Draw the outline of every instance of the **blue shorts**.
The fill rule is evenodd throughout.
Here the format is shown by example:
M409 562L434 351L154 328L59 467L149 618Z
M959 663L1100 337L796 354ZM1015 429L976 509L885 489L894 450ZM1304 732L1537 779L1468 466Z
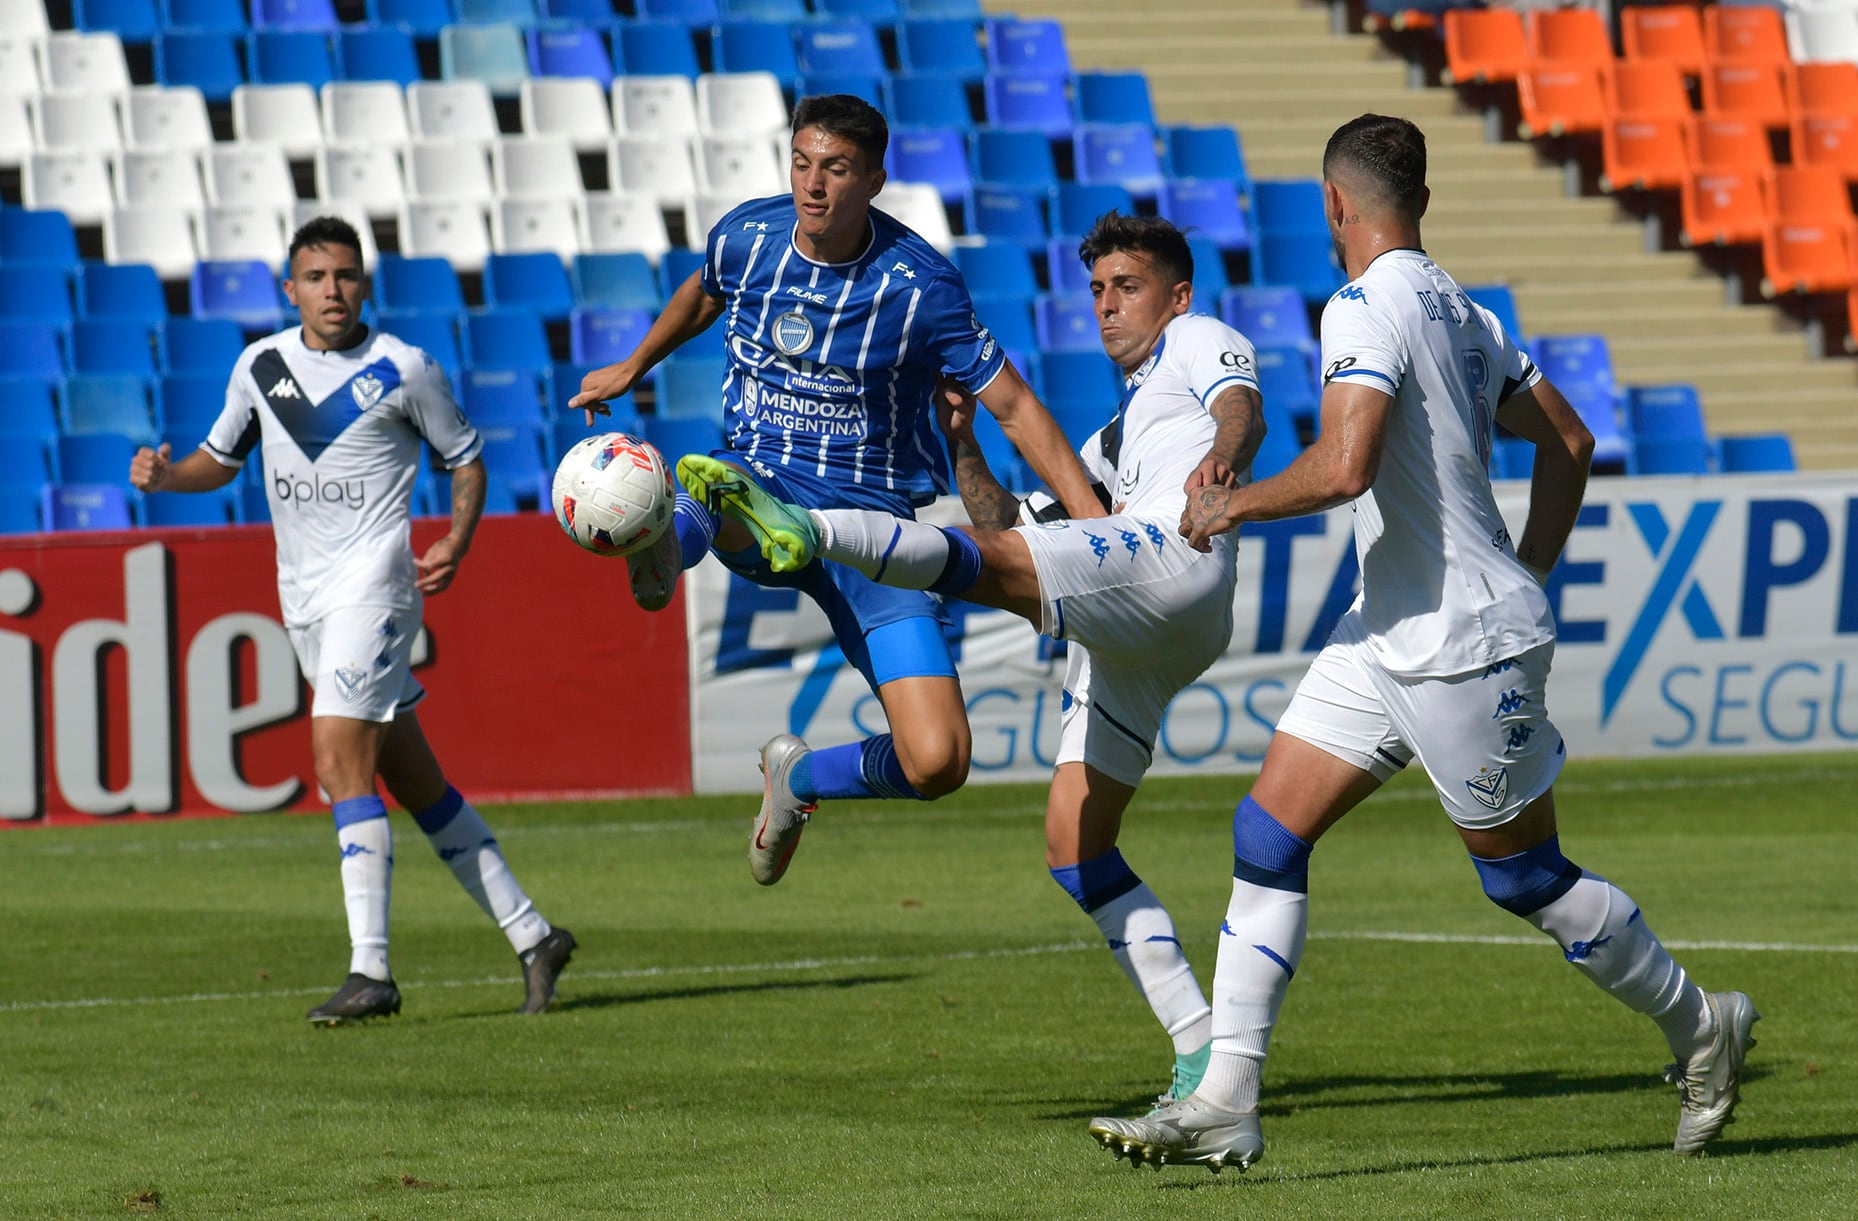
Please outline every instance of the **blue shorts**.
M807 594L825 611L840 649L874 689L894 679L913 677L956 677L957 673L946 632L951 621L940 599L926 592L881 586L846 565L818 561L795 573L775 574L756 548L731 553L715 547L714 553L730 570L761 586L796 588ZM861 508L914 518L913 505L909 495L831 482L794 468L755 463L736 451L721 448L710 455L737 468L768 493L788 503L808 508Z

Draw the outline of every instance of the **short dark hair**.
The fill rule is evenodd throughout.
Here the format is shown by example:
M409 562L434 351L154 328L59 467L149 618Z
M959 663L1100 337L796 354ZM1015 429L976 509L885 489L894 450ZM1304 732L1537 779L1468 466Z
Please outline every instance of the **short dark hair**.
M1426 142L1422 131L1408 119L1366 113L1338 128L1326 146L1323 162L1323 176L1330 179L1338 169L1356 171L1366 179L1365 185L1384 203L1411 217L1417 215L1425 193L1427 162Z
M796 133L808 127L817 127L828 134L849 141L859 148L871 169L883 168L888 145L888 124L881 112L862 98L847 93L802 97L795 106L791 131Z
M354 227L346 220L338 216L324 215L310 219L295 231L288 248L287 265L294 262L295 255L304 248L326 245L347 246L355 251L358 263L364 261L364 253L360 237Z
M1132 251L1146 255L1157 268L1168 275L1170 284L1192 282L1194 274L1193 257L1185 235L1169 221L1157 216L1131 216L1112 211L1099 217L1079 245L1078 256L1088 270L1106 255L1121 251Z

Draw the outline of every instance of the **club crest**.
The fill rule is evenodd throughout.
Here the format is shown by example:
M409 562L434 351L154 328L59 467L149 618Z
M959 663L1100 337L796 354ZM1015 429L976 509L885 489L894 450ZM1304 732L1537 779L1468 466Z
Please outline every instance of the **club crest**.
M1465 781L1467 789L1476 800L1494 810L1500 809L1507 798L1508 788L1507 766L1491 771L1481 768L1478 775Z
M343 698L352 702L358 697L367 677L366 671L361 668L353 666L345 666L337 669L335 673Z
M805 350L813 343L813 326L806 317L797 311L791 311L780 315L775 319L772 329L772 338L777 348L784 354L793 355Z
M350 384L351 395L358 408L364 412L372 408L381 399L385 388L383 382L371 373L365 373L352 380Z

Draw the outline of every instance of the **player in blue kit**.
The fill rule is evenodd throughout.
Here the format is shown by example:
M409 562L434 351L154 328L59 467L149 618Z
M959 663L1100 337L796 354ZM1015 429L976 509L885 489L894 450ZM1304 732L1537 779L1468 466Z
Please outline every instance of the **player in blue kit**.
M724 216L709 234L705 265L679 288L631 357L588 374L569 406L604 413L604 402L625 393L677 347L723 318L728 364L721 391L728 447L716 452L738 477L785 501L813 508L864 508L908 517L949 487L944 447L936 431L932 394L944 373L978 398L1073 517L1099 517L1106 511L1064 435L979 321L954 266L922 238L871 204L883 186L888 130L883 116L858 97L833 95L801 99L794 113L789 195L749 201ZM764 885L779 881L808 817L822 798L935 798L959 788L967 776L971 738L939 600L923 591L886 588L836 564L776 575L745 528L681 493L673 525L650 551L629 559L633 596L648 611L669 605L678 575L713 548L728 567L760 584L800 587L825 610L843 651L877 694L893 732L814 752L793 733L778 734L763 747L764 798L750 843L751 872Z

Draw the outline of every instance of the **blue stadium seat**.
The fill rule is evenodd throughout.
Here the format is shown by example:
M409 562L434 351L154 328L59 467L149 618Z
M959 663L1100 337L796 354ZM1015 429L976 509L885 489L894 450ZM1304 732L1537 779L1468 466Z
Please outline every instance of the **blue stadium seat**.
M1759 434L1738 436L1727 435L1719 438L1721 470L1725 473L1766 472L1789 472L1797 469L1792 443L1786 434Z
M172 373L206 373L216 375L224 381L245 345L243 333L237 323L226 319L206 319L179 316L168 318L163 331L163 368Z
M601 433L619 431L642 437L645 428L629 394L608 404L610 414L596 417L594 425L586 425L583 412L576 410L564 412L548 424L543 437L543 446L555 463L578 442ZM557 379L564 366L557 366ZM680 455L671 455L673 461Z
M1490 311L1497 319L1513 343L1523 344L1523 333L1515 300L1511 289L1504 285L1467 286L1463 290L1472 301Z
M1312 179L1289 180L1264 180L1254 182L1252 198L1254 213L1259 229L1267 231L1326 231L1320 181Z
M1045 77L1069 77L1071 66L1062 26L1055 20L1044 19L1024 20L1007 16L986 19L987 66L991 73Z
M801 72L806 75L847 75L882 76L887 70L882 50L873 27L864 20L812 22L795 27L794 36L796 56Z
M171 528L214 527L232 524L236 519L237 496L233 488L227 487L208 492L188 494L172 493L156 493L142 497L143 521L146 526Z
M537 252L492 254L488 258L482 275L486 304L494 307L519 306L538 313L548 320L565 319L574 305L574 296L567 272L560 259L552 252Z
M139 445L146 444L153 438L134 438L109 432L58 436L55 443L60 480L74 483L106 483L126 486L131 462Z
M393 26L402 28L417 38L436 38L443 27L457 21L457 12L451 0L367 0L368 24L374 27Z
M1631 441L1621 423L1617 390L1610 381L1581 380L1564 383L1551 375L1550 379L1568 400L1594 437L1594 448L1591 466L1594 473L1613 474L1630 472L1635 464Z
M844 94L858 97L882 111L884 106L883 75L822 75L801 77L796 87L796 97Z
M6 405L0 412L0 437L6 438L6 445L0 445L0 451L8 448L23 438L33 438L48 448L60 432L60 426L56 402L56 389L60 384L47 379L0 374L0 401Z
M166 297L160 280L153 267L142 264L120 264L86 263L80 270L77 283L79 312L83 317L135 320L154 326L167 319Z
M262 261L203 261L196 264L190 276L191 313L197 318L228 318L249 329L277 330L281 324L282 312L277 281L270 268Z
M959 81L979 80L987 74L987 66L977 36L977 26L971 19L906 19L896 28L900 72L951 77Z
M801 73L786 24L776 22L733 20L719 23L712 28L712 52L716 73L769 72L788 89L793 89Z
M262 30L267 28L333 31L339 23L334 0L250 0L251 22L254 28Z
M640 18L652 21L679 22L689 26L711 25L721 18L721 12L718 0L636 0L636 10Z
M1031 298L987 297L974 300L977 317L987 327L1001 347L1011 352L1037 353L1038 337L1032 318Z
M62 409L62 431L71 436L90 434L119 434L141 444L154 444L158 435L151 399L151 382L148 378L121 374L75 374L65 381Z
M169 86L192 86L198 88L208 102L227 102L236 86L247 82L240 52L241 39L230 33L208 32L169 32L154 39L154 56L157 82Z
M570 317L570 357L573 362L602 367L623 360L632 354L655 320L653 314L644 310L597 307L577 307Z
M1038 131L1014 131L983 128L975 133L973 143L974 180L985 185L1026 186L1049 189L1057 184L1058 177L1049 139Z
M478 25L450 25L441 30L439 37L441 77L446 80L465 79L481 81L494 95L509 96L517 93L523 80L529 77L528 55L522 31L513 23Z
M804 0L718 0L718 8L721 17L726 20L744 20L770 22L785 24L808 20L811 16Z
M72 7L73 25L80 31L113 31L125 45L147 44L165 28L155 0L74 0Z
M151 379L157 373L156 344L153 329L148 323L121 319L82 319L73 324L71 349L73 370L79 374L122 374Z
M634 74L682 75L694 79L701 71L690 28L678 23L663 21L630 21L618 27L615 49L616 70Z
M64 484L47 485L43 495L42 513L47 529L54 532L129 529L134 525L130 504L130 492L126 487L109 484Z
M1222 179L1239 184L1243 193L1249 194L1251 179L1244 159L1239 135L1234 128L1227 126L1172 126L1164 130L1172 177Z
M56 323L31 320L0 320L0 376L32 378L49 381L61 380L67 369L61 341L62 328Z
M666 300L694 274L701 272L706 260L706 252L700 248L673 247L661 258L659 271L663 295Z
M1010 491L1022 493L1032 490L1039 484L990 412L978 412L974 424L974 432L980 448L989 468L997 480Z
M177 453L203 439L224 409L229 369L221 372L176 372L162 377L157 386L163 438L175 444Z
M255 455L260 460L247 460L240 475L231 486L235 494L238 520L246 524L268 524L272 521L267 484L265 479L261 456Z
M608 87L614 76L614 66L605 40L597 29L583 26L549 27L527 30L526 37L529 71L533 76L592 77Z
M1688 383L1654 386L1629 386L1624 394L1629 431L1638 439L1664 439L1677 438L1707 440L1707 434L1702 407L1696 388Z
M656 447L673 463L687 453L709 453L723 446L723 438L719 411L711 418L648 416L641 420L645 438Z
M1530 354L1545 376L1566 394L1570 386L1594 386L1617 398L1618 388L1605 338L1598 334L1575 334L1571 335L1538 335L1531 342Z
M61 326L68 325L74 318L68 269L57 264L9 263L0 264L0 319L11 321L39 321Z
M254 33L251 40L251 79L257 83L304 83L318 89L338 76L333 47L329 34L320 30L265 30Z
M78 266L80 259L74 228L64 212L52 209L34 210L8 206L0 209L0 262L11 264L47 264L65 268Z
M1080 72L1073 78L1075 110L1079 122L1114 124L1137 123L1153 129L1156 123L1147 77L1142 72Z
M1115 414L1121 395L1121 378L1117 367L1103 354L1099 344L1093 350L1055 350L1042 352L1040 359L1040 396L1045 405L1055 412L1064 410L1078 417L1094 411L1095 421L1082 437L1073 438L1074 448Z
M460 22L477 24L508 23L526 26L534 23L538 17L536 0L453 0L457 6Z
M553 360L543 322L539 315L529 310L503 308L470 311L466 317L467 345L471 365L480 368L539 368L551 365Z
M1493 480L1524 480L1532 477L1535 452L1534 444L1524 439L1512 436L1499 435L1494 438L1490 466L1490 474Z
M1051 235L1046 217L1049 191L1035 187L996 187L980 184L974 188L965 207L968 231L992 241L1016 242L1034 248L1042 247Z
M1040 289L1031 262L1024 247L1017 244L958 245L950 252L971 296L975 298L1002 297L1029 302Z
M1195 233L1187 236L1190 253L1194 261L1194 309L1201 312L1213 312L1225 289L1231 286L1223 254L1216 243L1210 239Z
M1307 304L1296 288L1285 286L1250 286L1229 288L1219 299L1220 317L1255 345L1294 346L1313 353L1317 348L1316 338L1311 326Z
M893 133L902 130L948 128L967 133L976 126L961 80L942 75L911 75L897 74L883 81L885 104L882 108L889 118Z
M1267 398L1263 404L1262 412L1266 429L1265 435L1253 459L1251 470L1253 480L1267 478L1279 473L1302 452L1295 420L1291 413Z
M546 474L541 459L541 426L491 424L477 426L483 445L481 457L490 481L503 484L514 497L518 511L535 510L541 503L540 491Z
M244 6L240 0L164 0L166 12L165 26L170 30L244 34L249 27Z
M980 0L901 0L902 13L907 18L961 18L977 22L983 15Z
M1288 285L1295 288L1311 303L1325 301L1344 285L1343 274L1336 262L1332 242L1326 230L1260 232L1255 249L1255 280L1262 284Z
M1007 76L989 74L984 80L983 91L987 121L995 126L1040 131L1053 138L1069 139L1073 128L1073 120L1066 94L1067 82L1065 77Z
M627 19L616 13L611 0L541 0L539 7L542 20L563 23L576 23L600 29L610 29Z
M1070 293L1088 292L1092 269L1084 265L1078 255L1081 234L1065 234L1051 238L1046 247L1046 262L1051 292Z
M901 12L898 0L816 0L816 11L827 16L842 18L856 18L878 25L892 25L900 19Z
M545 406L549 402L550 372L538 369L493 369L473 368L465 371L460 384L460 403L466 414L478 428L512 426L539 429L547 417Z
M1060 182L1055 190L1053 228L1058 235L1087 233L1099 217L1113 211L1126 215L1135 215L1136 207L1130 192L1118 185L1103 183Z
M376 316L376 326L382 331L395 336L425 352L444 369L455 385L458 380L462 359L458 328L458 314L431 312L396 313L383 309Z
M721 357L692 357L679 352L659 366L655 415L661 417L699 418L721 420L721 391L725 362Z
M379 259L374 276L374 301L383 310L398 313L429 311L456 314L465 308L463 292L455 270L446 259L435 256L411 257L384 253Z
M370 28L348 28L338 32L336 45L338 70L343 79L354 81L384 80L404 85L422 79L416 46L411 31L397 26L378 26Z
M1163 181L1164 175L1153 128L1141 123L1113 124L1092 123L1077 128L1073 137L1076 178L1079 182L1117 184L1140 200L1155 200Z
M1641 475L1702 475L1710 472L1710 446L1707 439L1681 436L1634 437L1631 443L1633 458L1632 472Z
M1100 352L1101 348L1093 300L1086 294L1061 294L1044 293L1035 298L1034 311L1038 346L1042 353L1065 352Z
M1260 392L1265 402L1295 421L1314 422L1320 391L1309 351L1301 347L1255 344Z
M574 297L576 304L651 310L655 312L662 307L664 299L649 259L645 255L634 252L609 252L605 253L583 253L575 257L572 275Z
M43 495L39 486L28 490L0 486L0 535L18 536L36 534L42 531L42 511Z

